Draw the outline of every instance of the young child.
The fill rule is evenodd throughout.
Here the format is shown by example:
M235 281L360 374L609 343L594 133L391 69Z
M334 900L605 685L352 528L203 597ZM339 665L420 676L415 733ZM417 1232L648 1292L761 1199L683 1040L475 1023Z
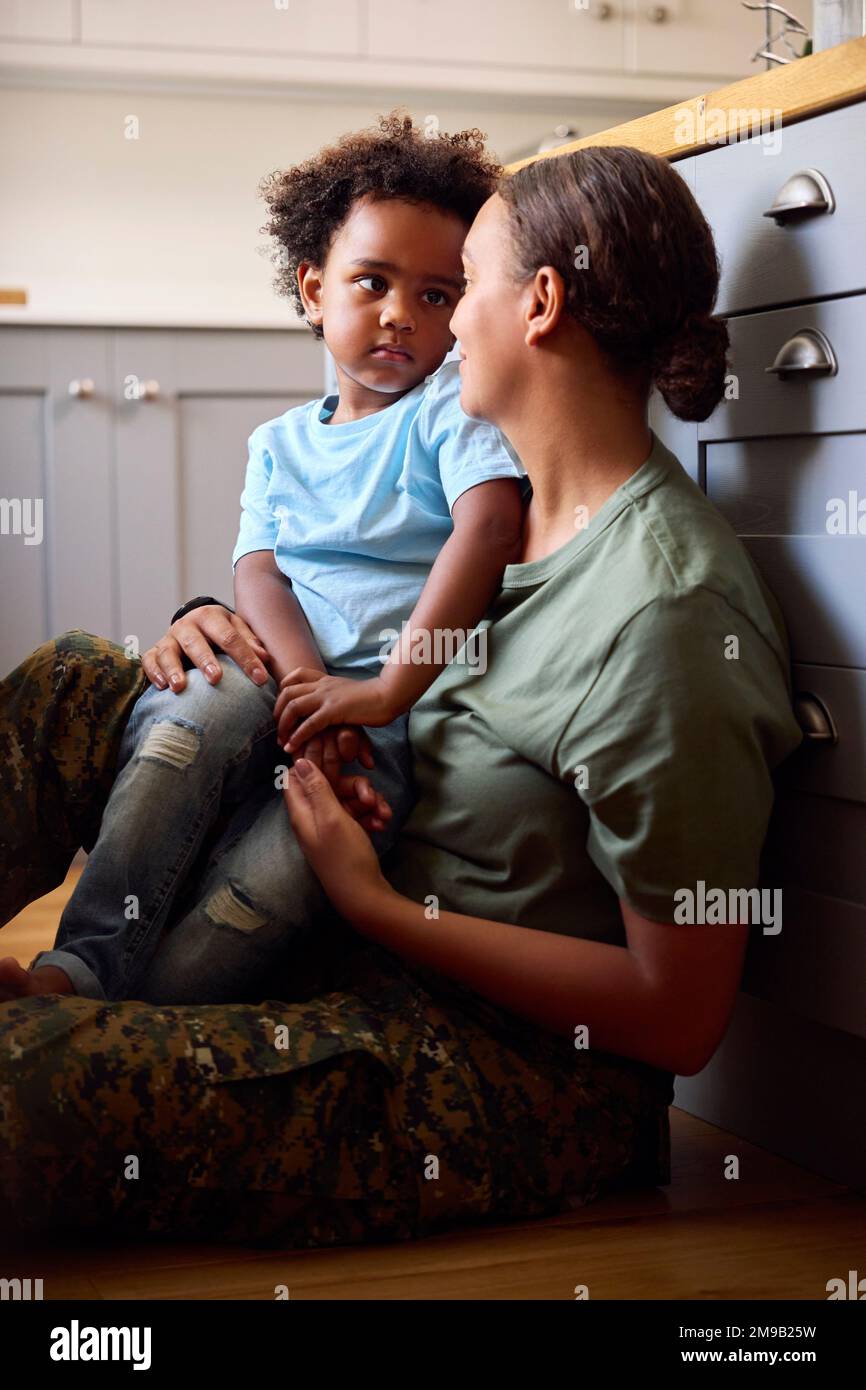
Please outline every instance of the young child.
M444 664L418 662L413 633L470 630L484 613L521 531L520 466L500 433L462 413L458 363L440 364L455 340L448 327L462 287L461 245L476 210L494 188L497 173L475 131L429 139L396 113L380 121L379 132L350 135L308 162L266 181L265 192L282 270L277 280L333 355L340 395L303 406L261 426L252 434L240 533L234 552L236 607L271 652L273 672L284 688L275 709L286 750L337 767L336 734L342 725L385 726L410 708ZM384 634L400 624L407 626L383 667ZM323 748L306 742L322 732Z
M500 175L477 130L430 137L394 112L373 131L354 134L262 184L280 267L277 280L333 354L339 394L288 410L251 434L239 537L234 552L236 606L269 652L273 680L260 690L237 671L246 702L242 718L228 699L230 662L214 688L195 670L181 695L151 686L138 701L121 750L119 771L95 847L61 921L56 943L15 980L0 979L10 993L71 992L110 999L138 997L160 1002L216 1002L256 995L324 908L321 891L294 840L274 767L301 752L319 763L339 790L344 764L376 769L374 778L390 809L372 822L378 853L389 848L414 803L407 712L450 658L476 660L461 643L483 616L520 541L523 469L500 433L461 411L459 366L442 362L455 341L448 327L463 286L460 251L467 229ZM208 841L220 806L230 821L215 849Z

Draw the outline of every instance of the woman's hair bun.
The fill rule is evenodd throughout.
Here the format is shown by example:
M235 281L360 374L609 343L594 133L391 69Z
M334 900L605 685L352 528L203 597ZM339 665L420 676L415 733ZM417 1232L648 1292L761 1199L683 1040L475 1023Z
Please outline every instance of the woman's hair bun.
M660 343L653 354L652 362L654 382L670 410L679 418L690 421L703 421L710 415L724 393L729 337L725 320L706 314L689 314L674 336Z

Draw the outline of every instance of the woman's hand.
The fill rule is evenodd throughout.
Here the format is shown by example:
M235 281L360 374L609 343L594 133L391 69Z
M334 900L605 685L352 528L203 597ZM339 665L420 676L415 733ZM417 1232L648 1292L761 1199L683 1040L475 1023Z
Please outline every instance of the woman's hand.
M270 660L267 650L243 618L216 604L196 608L172 624L166 635L143 654L142 664L148 679L159 689L170 687L177 694L186 687L186 675L182 667L181 652L185 653L211 684L216 684L221 678L222 670L209 642L215 643L258 685L264 684L269 676L263 664Z
M393 891L382 874L377 856L365 832L341 804L323 773L307 759L297 759L289 772L284 794L292 827L299 844L334 907L350 923L364 917L381 897L392 895Z
M354 725L382 726L392 722L399 712L393 708L383 682L378 678L356 680L331 676L314 669L299 667L286 675L281 682L274 712L278 727L278 739L286 751L295 754L312 737L330 726L347 724Z
M392 809L384 797L375 791L367 777L357 774L344 774L343 766L358 761L370 770L374 767L374 759L369 741L363 730L349 726L326 729L321 735L315 735L294 752L294 758L306 758L322 771L339 799L352 816L370 832L384 829L386 821L392 817Z

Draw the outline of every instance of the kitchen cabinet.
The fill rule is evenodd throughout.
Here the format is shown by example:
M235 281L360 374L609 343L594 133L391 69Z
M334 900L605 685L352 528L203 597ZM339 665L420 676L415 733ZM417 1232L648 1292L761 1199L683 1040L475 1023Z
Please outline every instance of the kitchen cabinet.
M754 65L750 58L764 43L764 15L744 9L739 0L669 0L657 5L650 0L625 0L624 16L626 68L647 73L678 73L696 78L708 73L729 73L748 78L763 67L763 60ZM809 19L808 4L806 8L805 21Z
M737 0L670 0L661 6L638 0L411 0L265 0L254 5L241 0L149 0L80 0L79 8L43 0L25 20L24 7L0 3L0 65L42 81L46 71L105 75L121 70L128 84L138 79L167 86L186 81L302 85L337 94L353 87L404 98L406 92L495 93L510 100L565 98L573 105L585 99L666 103L683 99L697 82L730 81L753 74L752 56L763 41L763 18L744 10Z
M842 433L752 440L744 439L710 444L704 452L707 494L740 534L785 612L793 661L866 669L866 624L863 617L866 570L866 515L861 532L856 506L850 507L850 498L863 499L866 514L866 468L861 433Z
M794 703L808 737L777 773L777 796L762 860L762 885L782 893L782 931L776 936L750 931L740 996L726 1038L704 1072L677 1081L675 1103L698 1116L842 1182L861 1183L866 1166L866 1118L862 1077L866 1029L862 982L866 959L866 538L866 399L863 388L866 301L860 247L866 196L860 152L866 135L866 91L858 101L785 127L775 157L768 157L759 137L691 156L684 170L713 229L723 269L718 308L728 317L734 390L704 422L684 426L655 406L653 424L740 536L782 609L789 632ZM773 105L771 81L753 105ZM781 219L763 215L781 204Z
M598 0L586 0L586 4L575 4L573 0L536 0L530 8L523 0L476 0L471 5L458 0L373 0L369 13L369 56L395 60L419 59L431 62L460 64L477 63L505 66L617 71L624 68L625 38L622 0L603 3Z
M72 42L76 36L75 0L0 0L0 39L9 39L21 41Z
M732 1133L839 1182L861 1187L866 1166L866 1015L862 987L866 955L866 475L862 447L866 432L863 353L866 305L861 246L866 200L862 153L866 131L866 40L860 39L684 104L693 119L694 138L682 140L678 106L568 146L628 143L674 160L713 229L722 270L717 309L728 321L731 345L727 394L707 420L693 424L674 418L656 393L650 400L650 424L738 533L781 607L790 639L793 701L806 735L802 747L776 771L777 794L762 858L761 886L782 893L781 932L750 930L741 985L725 1038L700 1074L676 1079L674 1104ZM699 120L705 112L723 113L731 142L713 147ZM773 131L736 139L748 111L773 113Z
M323 349L312 336L296 332L112 330L21 327L0 331L0 496L9 504L42 501L43 533L41 544L26 545L24 534L0 535L0 582L4 596L4 618L0 635L0 670L4 674L42 640L67 628L82 627L121 642L134 636L142 651L161 634L179 602L202 592L231 600L232 578L230 559L237 531L249 433L256 425L324 392Z
M149 0L144 6L136 0L81 0L81 39L84 44L109 44L122 47L159 46L192 50L263 51L267 53L341 55L357 54L360 50L361 0L269 0L255 4L208 0Z
M38 643L62 628L84 626L109 636L117 636L112 607L112 414L104 391L110 375L110 337L100 330L72 329L59 333L33 328L7 328L0 335L0 497L23 513L37 508L43 520L38 544L28 544L23 534L0 535L0 588L3 594L3 619L0 625L0 671L3 675ZM69 394L75 377L79 378L80 397Z
M866 102L766 132L763 137L706 151L696 162L696 195L715 232L722 256L722 276L717 311L727 314L866 290L866 259L862 251L866 221ZM798 205L811 202L812 210Z

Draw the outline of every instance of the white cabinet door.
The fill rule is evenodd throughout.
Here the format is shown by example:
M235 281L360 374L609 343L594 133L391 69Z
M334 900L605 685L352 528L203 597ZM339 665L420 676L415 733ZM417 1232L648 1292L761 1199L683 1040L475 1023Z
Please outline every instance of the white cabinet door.
M109 371L109 335L102 329L50 329L50 386L53 399L52 440L49 450L49 556L51 583L50 628L55 633L78 627L107 636L111 633L114 618L112 525L113 519L113 484L112 471L113 415ZM93 384L92 394L69 394L77 381L85 391L88 380Z
M47 386L47 340L31 330L20 332L10 328L0 331L0 596L0 680L48 635L48 577L46 528L51 518L46 507L50 398Z
M626 0L627 10L626 32L627 70L646 73L679 74L686 76L715 76L728 80L753 76L764 70L764 62L751 63L752 56L764 43L764 14L744 9L739 0L666 0L660 5L648 0ZM810 6L793 5L793 12L805 13L804 23L808 21ZM685 84L683 97L693 95L693 89Z
M82 0L82 43L87 44L109 44L121 47L165 46L174 49L249 52L286 55L321 54L358 54L360 47L359 0L245 0L146 0Z
M292 331L270 332L119 330L114 336L114 385L116 405L116 536L119 625L114 640L136 637L142 651L164 632L174 610L186 599L205 593L232 603L231 554L236 540L249 434L258 424L323 393L323 347L312 335ZM135 399L129 379L150 386L149 398Z
M369 55L373 58L449 64L489 64L502 67L621 71L623 67L623 0L613 0L606 5L593 0L539 0L470 0L372 0L369 12Z
M0 0L0 39L57 42L72 42L75 36L74 0Z
M106 333L101 330L9 328L0 332L0 594L0 677L48 636L75 627L109 635L113 627L113 560L112 417ZM86 384L79 394L71 395L68 387L77 380Z
M142 651L164 632L173 612L185 599L207 592L232 603L231 556L237 533L249 435L258 424L323 393L323 346L309 334L289 331L184 331L9 327L0 336L0 679L48 636L80 627L120 643L133 636ZM136 384L148 387L147 395L136 399Z

